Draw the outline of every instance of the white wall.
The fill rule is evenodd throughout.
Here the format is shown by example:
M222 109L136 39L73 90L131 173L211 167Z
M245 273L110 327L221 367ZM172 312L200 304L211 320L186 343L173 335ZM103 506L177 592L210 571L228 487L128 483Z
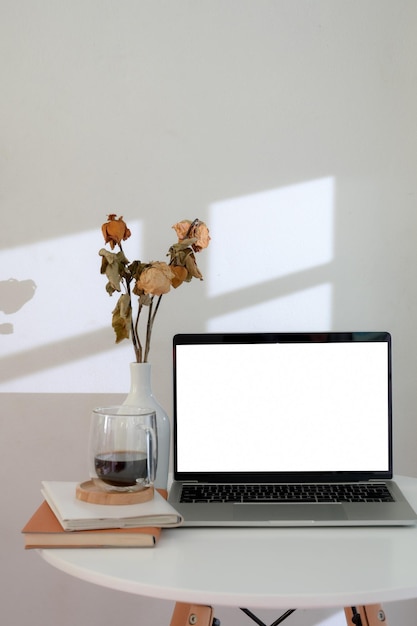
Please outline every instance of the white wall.
M82 480L86 474L85 445L90 407L123 397L105 392L126 392L131 347L114 346L110 323L111 307L98 271L99 228L107 213L116 212L136 227L129 244L132 256L162 260L173 240L170 228L177 219L199 217L211 226L212 246L199 258L205 281L192 283L165 298L156 324L152 358L155 394L171 410L170 343L172 333L227 328L282 330L296 329L388 329L394 337L395 471L417 477L415 380L417 345L415 329L416 201L417 6L414 0L200 0L71 0L0 0L0 187L1 209L0 250L0 322L1 458L3 493L0 581L2 623L39 626L83 624L168 624L173 605L101 589L56 572L33 552L24 552L19 531L40 501L39 484L43 478ZM290 617L291 624L343 624L341 611L302 612ZM387 606L392 623L415 624L415 601ZM216 615L232 626L248 619L233 609L216 609ZM24 281L13 292L9 279Z

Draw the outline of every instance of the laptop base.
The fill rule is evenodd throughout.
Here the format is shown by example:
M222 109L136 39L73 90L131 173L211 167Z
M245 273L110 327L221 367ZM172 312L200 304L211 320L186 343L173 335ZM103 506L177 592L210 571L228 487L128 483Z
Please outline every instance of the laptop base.
M183 527L313 527L415 526L417 520L416 513L394 480L384 481L393 497L393 502L368 502L364 504L356 502L318 503L227 503L203 503L199 502L189 503L181 503L182 482L174 481L169 492L168 500L184 518Z

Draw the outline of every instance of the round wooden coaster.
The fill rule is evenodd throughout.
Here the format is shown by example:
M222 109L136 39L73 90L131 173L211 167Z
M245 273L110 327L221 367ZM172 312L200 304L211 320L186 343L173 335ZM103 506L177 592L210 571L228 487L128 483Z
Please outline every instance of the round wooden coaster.
M107 492L96 486L92 480L90 480L79 484L76 488L76 495L77 499L94 504L111 505L125 505L142 503L152 500L154 496L154 486L147 487L142 490L134 492Z

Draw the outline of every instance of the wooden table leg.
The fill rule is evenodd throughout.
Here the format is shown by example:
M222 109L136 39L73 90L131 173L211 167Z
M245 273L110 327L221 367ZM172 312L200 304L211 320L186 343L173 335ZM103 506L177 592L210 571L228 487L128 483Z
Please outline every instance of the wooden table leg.
M213 618L213 609L209 606L190 604L177 602L175 606L170 624L170 626L211 626L216 622ZM380 604L373 605L364 605L352 607L348 607L344 609L347 623L348 626L388 626L385 613Z
M373 605L365 605L345 608L345 615L348 626L356 625L357 626L388 626L385 613L380 604Z
M170 624L170 626L212 626L213 622L213 609L209 606L190 604L177 602L175 606Z

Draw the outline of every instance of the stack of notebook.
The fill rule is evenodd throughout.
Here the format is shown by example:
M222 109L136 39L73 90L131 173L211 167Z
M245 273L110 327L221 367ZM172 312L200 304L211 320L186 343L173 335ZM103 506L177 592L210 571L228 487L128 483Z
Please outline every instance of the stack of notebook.
M76 483L51 481L42 483L42 493L44 500L22 530L26 549L35 548L84 548L129 547L154 547L159 539L162 528L179 526L184 520L166 500L167 494L164 490L155 491L154 500L139 504L113 506L93 504L81 501L76 498Z

